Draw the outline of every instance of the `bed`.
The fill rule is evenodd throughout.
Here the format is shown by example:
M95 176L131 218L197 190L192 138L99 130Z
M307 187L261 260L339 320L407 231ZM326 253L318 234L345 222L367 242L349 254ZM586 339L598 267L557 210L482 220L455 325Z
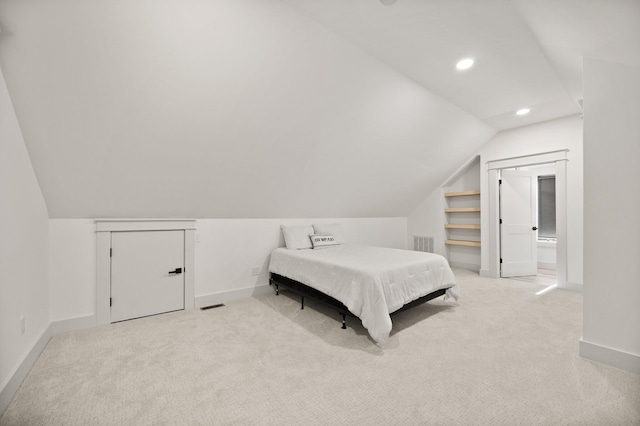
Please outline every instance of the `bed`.
M445 258L437 254L345 243L341 242L318 249L309 248L295 249L280 247L272 252L269 266L270 282L278 293L281 286L307 296L312 297L337 308L343 316L343 328L347 313L358 317L376 343L383 346L388 340L392 327L391 314L402 309L443 295L458 300L459 292L454 275Z

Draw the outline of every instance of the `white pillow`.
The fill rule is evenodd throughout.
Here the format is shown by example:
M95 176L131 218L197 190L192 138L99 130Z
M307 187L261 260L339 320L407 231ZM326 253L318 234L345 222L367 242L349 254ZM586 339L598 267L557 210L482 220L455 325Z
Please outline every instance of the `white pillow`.
M339 244L333 235L311 235L310 238L314 249L320 249L325 248Z
M289 226L281 225L281 227L284 237L287 249L295 250L302 249L311 249L312 245L310 235L314 233L313 227L309 225L305 226Z
M339 225L340 224L334 223L332 224L313 224L314 234L323 235L331 235L335 237L336 244L342 244L346 243Z

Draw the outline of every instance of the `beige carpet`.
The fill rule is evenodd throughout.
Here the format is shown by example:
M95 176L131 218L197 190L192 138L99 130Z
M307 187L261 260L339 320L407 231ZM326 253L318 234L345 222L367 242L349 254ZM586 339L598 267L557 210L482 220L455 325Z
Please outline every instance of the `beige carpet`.
M514 277L512 279L520 281L524 281L532 283L541 285L545 287L557 284L556 270L538 269L537 275L529 276Z
M310 302L302 312L293 297L269 295L238 301L207 311L195 310L162 315L55 337L51 340L0 421L2 425L124 425L228 424L413 425L515 425L519 424L640 425L640 376L580 358L577 353L581 329L581 294L558 290L535 296L541 286L519 281L486 279L468 271L455 270L463 293L459 302L437 300L397 315L390 344L384 350L375 345L360 324L341 331L339 316Z

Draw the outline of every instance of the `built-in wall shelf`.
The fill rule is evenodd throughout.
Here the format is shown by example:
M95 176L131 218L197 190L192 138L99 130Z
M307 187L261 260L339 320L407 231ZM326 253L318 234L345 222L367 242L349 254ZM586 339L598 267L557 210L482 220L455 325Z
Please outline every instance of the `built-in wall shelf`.
M476 271L481 270L481 242L483 229L481 229L482 220L481 215L481 163L480 156L474 156L449 178L442 187L441 200L444 205L438 209L444 210L441 232L445 235L443 236L446 258L451 266Z
M481 229L479 222L479 217L478 213L480 213L479 200L480 190L465 190L467 191L445 192L444 195L447 201L447 206L444 212L454 214L461 213L465 214L465 220L460 216L450 215L448 222L454 223L445 223L444 226L448 233L448 239L445 240L445 244L452 246L480 247L480 242L475 239L480 236L476 233ZM476 196L475 198L469 196Z
M481 243L477 241L457 240L445 240L445 244L450 245L468 246L473 247L480 247Z
M447 197L471 196L476 195L480 195L480 190L470 190L470 191L450 192L445 193L444 196Z
M480 212L480 208L479 207L477 208L473 207L471 208L445 208L445 212L448 213L467 213Z
M480 225L478 224L445 224L445 228L450 229L480 229Z

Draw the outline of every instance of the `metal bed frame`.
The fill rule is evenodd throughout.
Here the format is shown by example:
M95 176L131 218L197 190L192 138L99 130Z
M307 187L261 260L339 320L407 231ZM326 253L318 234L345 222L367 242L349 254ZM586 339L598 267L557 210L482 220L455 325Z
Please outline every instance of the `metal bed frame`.
M304 309L304 298L308 297L324 305L328 306L337 310L342 317L342 329L346 329L346 315L357 318L343 303L330 296L322 292L297 281L274 273L270 274L269 284L273 286L277 297L279 294L280 287L287 289L301 296L301 309ZM398 313L429 301L445 294L448 288L437 290L422 297L406 304L404 306L390 314L391 315Z

